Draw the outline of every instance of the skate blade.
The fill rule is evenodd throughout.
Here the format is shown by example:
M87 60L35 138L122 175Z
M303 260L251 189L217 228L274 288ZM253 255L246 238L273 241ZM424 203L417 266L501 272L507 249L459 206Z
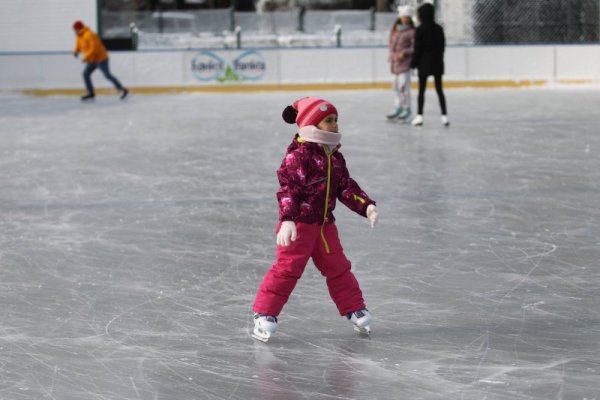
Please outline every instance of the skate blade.
M267 332L262 332L259 330L254 330L251 335L254 338L265 343L270 339L270 334L266 333Z
M269 339L268 337L263 337L259 335L252 333L252 335L251 335L253 338L258 340L264 343L267 343Z
M362 328L355 325L354 328L355 331L362 335L367 335L367 336L371 334L370 326L367 326Z

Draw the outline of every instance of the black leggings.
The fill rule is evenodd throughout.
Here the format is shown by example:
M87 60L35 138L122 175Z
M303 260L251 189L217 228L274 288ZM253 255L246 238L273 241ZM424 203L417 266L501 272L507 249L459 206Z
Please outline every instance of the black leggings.
M437 94L442 115L447 115L445 96L443 91L442 76L441 74L435 74L434 77L435 89ZM422 116L424 107L425 93L428 76L419 75L419 80L418 103L418 114Z

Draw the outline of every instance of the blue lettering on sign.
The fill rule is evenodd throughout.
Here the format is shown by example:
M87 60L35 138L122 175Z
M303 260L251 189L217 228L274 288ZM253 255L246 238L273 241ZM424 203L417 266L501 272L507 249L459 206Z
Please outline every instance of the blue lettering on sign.
M217 56L214 52L204 51L197 54L191 61L191 68L194 75L198 80L205 81L210 81L215 80L225 72L225 64L224 60Z
M226 63L223 59L213 52L209 51L203 51L199 53L192 59L191 64L192 72L197 79L203 81L231 82L248 80L253 81L261 79L265 74L267 67L264 57L257 50L248 50L238 56L230 63Z
M266 71L266 63L263 56L258 52L254 50L250 50L243 53L233 61L233 68L235 72L245 80L257 80L261 78Z

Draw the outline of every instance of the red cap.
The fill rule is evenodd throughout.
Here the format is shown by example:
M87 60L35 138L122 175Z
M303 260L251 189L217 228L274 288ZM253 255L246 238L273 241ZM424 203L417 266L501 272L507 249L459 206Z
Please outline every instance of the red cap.
M329 101L314 97L305 97L294 102L293 107L297 112L296 122L299 128L310 125L316 126L326 117L331 114L339 115L336 109Z
M74 30L79 30L83 28L84 26L83 22L82 22L78 20L74 22L73 27Z

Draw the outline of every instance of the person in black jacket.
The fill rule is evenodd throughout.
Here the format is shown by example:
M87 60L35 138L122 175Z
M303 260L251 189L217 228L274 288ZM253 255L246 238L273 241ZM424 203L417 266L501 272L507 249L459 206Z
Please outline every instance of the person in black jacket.
M444 126L449 126L445 97L443 90L442 76L444 73L444 63L445 37L443 28L438 24L434 22L434 6L428 2L418 7L417 14L420 24L417 28L415 34L414 50L411 68L418 68L419 87L418 96L418 114L411 123L415 126L421 126L423 123L423 113L425 92L428 77L433 75L441 111L442 116L441 119Z

